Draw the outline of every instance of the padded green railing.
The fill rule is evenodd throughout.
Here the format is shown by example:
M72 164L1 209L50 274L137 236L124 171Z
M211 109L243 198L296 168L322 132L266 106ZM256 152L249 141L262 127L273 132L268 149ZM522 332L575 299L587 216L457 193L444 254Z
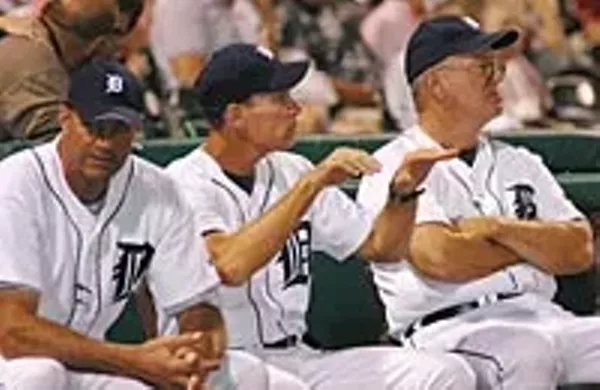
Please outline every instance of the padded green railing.
M311 264L313 276L313 297L308 315L309 324L313 336L329 347L336 347L374 342L384 330L384 320L381 306L373 287L368 269L362 260L352 258L342 264L332 261L319 253ZM541 155L570 197L577 205L587 212L600 211L600 134L587 131L536 131L514 132L497 135L501 139L512 144L525 146ZM307 136L299 140L293 149L315 162L320 160L338 146L353 146L372 151L393 138L395 134L384 134L370 137L321 135ZM136 153L160 165L165 165L175 158L182 156L197 146L201 140L159 140L142 142ZM109 338L129 342L141 341L138 318L130 307L108 334ZM574 278L574 285L580 290L571 297L574 304L584 304L586 308L593 304L594 297L590 293L588 275ZM0 145L0 157L24 147L22 143ZM356 182L350 182L343 187L352 193L355 188Z

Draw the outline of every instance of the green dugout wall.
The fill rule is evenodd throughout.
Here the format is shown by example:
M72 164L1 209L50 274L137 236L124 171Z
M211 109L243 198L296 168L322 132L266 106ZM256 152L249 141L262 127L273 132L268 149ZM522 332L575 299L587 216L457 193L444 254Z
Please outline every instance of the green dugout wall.
M313 298L308 316L310 330L316 338L329 347L336 347L374 342L385 329L382 308L372 284L370 272L362 260L353 258L342 264L336 263L323 254L318 254L312 263L313 279ZM587 213L600 212L600 133L574 131L570 132L533 130L501 134L496 137L511 144L524 146L541 155L572 200ZM340 146L353 146L373 151L395 137L394 133L367 137L351 136L314 135L299 139L293 150L307 157L315 163ZM594 308L594 285L593 272L560 279L561 291L558 299L579 313L590 313ZM168 140L145 143L139 154L161 165L187 153L198 145L198 139L182 142ZM356 181L345 184L345 189L352 193L356 188Z
M368 268L362 260L353 258L339 265L323 254L318 254L311 265L314 277L312 287L313 298L308 316L309 325L314 337L330 348L374 342L384 330L384 321L382 309L372 284ZM496 137L514 145L522 145L541 155L569 196L580 208L589 214L600 211L600 134L588 131L548 131L535 130L501 134ZM322 135L307 136L299 140L293 150L317 162L338 146L353 146L373 151L395 136L393 133L367 137ZM591 272L559 280L561 291L559 300L577 312L587 314L594 310L594 278ZM173 159L185 154L197 146L201 140L158 140L142 142L136 153L160 165L165 165ZM129 308L109 333L109 337L117 340L134 342L140 340L139 323L134 311ZM0 158L26 146L21 143L0 145ZM344 187L353 194L357 183L349 182Z

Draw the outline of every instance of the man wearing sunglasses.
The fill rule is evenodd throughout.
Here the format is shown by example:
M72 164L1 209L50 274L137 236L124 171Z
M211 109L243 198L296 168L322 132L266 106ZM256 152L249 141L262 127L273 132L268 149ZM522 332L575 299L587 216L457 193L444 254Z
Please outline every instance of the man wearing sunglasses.
M59 120L62 131L55 141L10 156L0 163L0 316L0 387L8 390L71 389L150 389L149 385L171 389L203 389L208 380L211 389L266 389L266 371L257 359L238 353L224 354L227 340L220 311L210 304L219 279L200 240L196 236L191 215L171 180L155 166L131 155L132 143L141 125L141 91L134 76L116 62L95 60L72 74L68 100L60 106ZM102 341L105 333L123 311L126 303L143 282L147 283L157 306L178 320L180 335L153 339L140 345L126 345Z
M99 56L114 56L124 37L133 29L143 8L144 0L48 0L37 17L16 17L12 16L0 17L0 31L5 35L0 41L0 142L23 138L39 140L49 140L59 131L57 116L60 103L65 98L68 87L68 74L91 58Z
M421 24L409 41L406 58L406 76L412 88L418 113L418 123L374 154L384 167L381 174L363 178L357 198L374 216L383 206L390 178L389 171L413 149L423 147L453 147L461 150L459 157L435 165L423 185L425 191L416 211L416 224L406 262L395 268L373 265L375 280L386 309L391 337L403 345L434 351L452 351L463 356L477 372L478 389L543 390L554 389L560 384L600 382L600 320L596 318L578 318L551 302L557 287L554 276L580 272L592 265L592 236L590 224L568 199L540 158L523 148L518 148L481 136L481 128L503 108L497 88L505 73L498 54L518 41L518 32L512 29L486 34L470 19L448 16L431 19Z

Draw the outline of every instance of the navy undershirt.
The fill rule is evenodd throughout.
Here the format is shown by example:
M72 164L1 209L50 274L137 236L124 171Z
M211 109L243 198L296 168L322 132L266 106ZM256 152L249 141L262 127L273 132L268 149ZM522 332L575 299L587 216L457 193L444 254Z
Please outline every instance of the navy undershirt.
M235 174L224 170L225 175L231 180L238 186L250 195L251 195L253 188L255 179L254 175L241 175Z
M468 165L471 167L473 166L476 157L477 151L477 147L467 149L460 151L458 157Z

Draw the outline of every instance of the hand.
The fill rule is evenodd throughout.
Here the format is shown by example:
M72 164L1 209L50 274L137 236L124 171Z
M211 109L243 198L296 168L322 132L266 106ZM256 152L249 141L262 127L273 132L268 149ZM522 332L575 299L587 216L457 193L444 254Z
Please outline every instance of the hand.
M340 184L349 178L358 178L364 175L369 175L378 172L381 168L380 163L366 152L358 149L344 147L340 147L330 154L327 158L317 165L314 172L317 176L320 184L324 186Z
M472 234L477 237L484 239L492 240L498 236L503 226L503 220L501 217L493 216L480 216L476 217L462 218L455 223L458 228L461 232Z
M422 182L427 176L433 166L436 162L453 158L458 155L458 149L419 149L406 154L400 166L396 171L392 180L392 188L398 192L407 192L414 191Z
M198 373L199 357L193 346L202 340L203 334L199 332L179 335L159 337L144 343L136 347L135 366L137 370L137 376L144 380L161 388L172 388L192 390L202 390L203 378Z
M195 374L191 375L186 386L185 390L205 390L204 385L208 376L211 372L219 369L223 358L212 358L206 357L198 353L198 348L182 347L175 352L175 356L176 356L182 359L191 359L190 356L199 357L196 359ZM167 390L166 388L161 390Z

